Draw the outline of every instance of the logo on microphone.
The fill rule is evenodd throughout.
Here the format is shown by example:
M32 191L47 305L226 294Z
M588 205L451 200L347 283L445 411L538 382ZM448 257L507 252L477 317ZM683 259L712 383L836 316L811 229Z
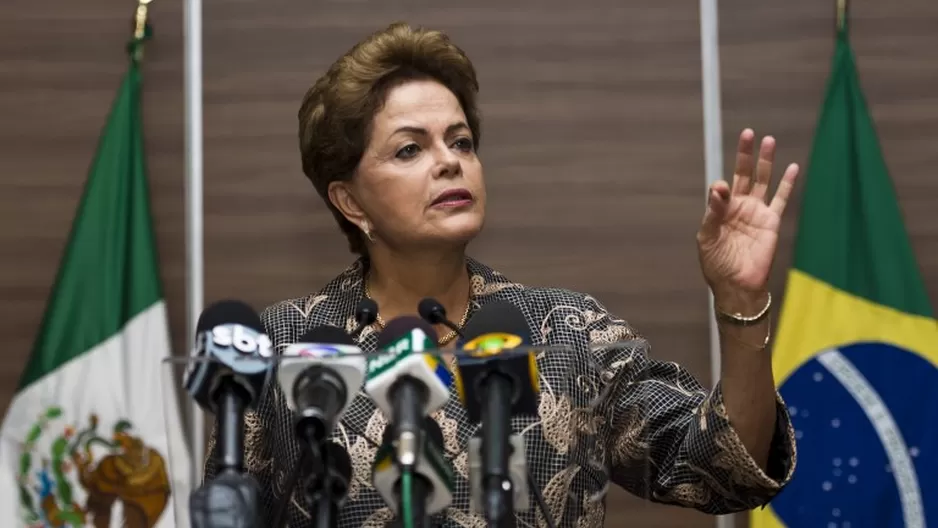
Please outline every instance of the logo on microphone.
M268 336L251 328L236 324L229 325L220 325L215 327L211 330L213 343L217 346L224 347L231 347L240 353L246 355L252 355L256 353L260 356L266 358L272 357L272 344Z
M426 355L424 359L428 367L431 369L442 384L448 387L453 383L453 377L451 373L444 363L439 357Z
M513 348L520 346L523 342L522 338L516 335L504 333L489 333L477 337L466 343L463 348L471 357L487 357L496 355L502 352L502 350Z
M330 357L338 357L350 355L361 355L360 349L356 347L347 345L317 344L300 344L290 346L283 355L290 356L307 357L316 359Z
M416 328L402 338L385 349L382 353L378 354L374 358L369 360L368 367L368 374L369 378L378 376L388 370L400 360L405 357L411 354L421 354L432 350L434 344L423 330Z

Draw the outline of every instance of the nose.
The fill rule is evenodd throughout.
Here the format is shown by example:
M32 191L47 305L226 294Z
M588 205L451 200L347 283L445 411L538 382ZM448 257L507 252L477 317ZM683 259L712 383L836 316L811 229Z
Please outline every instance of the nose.
M437 164L434 170L434 176L437 178L452 178L461 175L461 162L457 154L453 152L450 148L445 147L438 149Z

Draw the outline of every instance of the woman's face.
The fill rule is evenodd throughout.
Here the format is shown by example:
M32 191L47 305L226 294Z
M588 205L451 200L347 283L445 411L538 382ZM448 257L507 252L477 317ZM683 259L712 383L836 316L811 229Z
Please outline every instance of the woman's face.
M335 182L330 187L330 199L348 219L362 228L366 222L376 240L394 249L420 249L465 244L478 234L483 225L486 196L482 168L464 112L455 95L442 85L432 80L416 80L400 84L390 90L383 106L374 117L367 146L351 182Z

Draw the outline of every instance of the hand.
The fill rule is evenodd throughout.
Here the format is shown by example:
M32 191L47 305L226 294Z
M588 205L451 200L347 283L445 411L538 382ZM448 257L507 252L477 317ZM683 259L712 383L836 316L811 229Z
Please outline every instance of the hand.
M776 142L770 135L764 138L759 149L757 163L753 160L754 132L747 128L740 135L732 187L724 180L717 181L709 188L707 208L697 238L700 261L704 277L722 309L759 309L758 300L763 298L776 251L781 218L799 171L797 164L790 164L785 171L771 202L767 203L768 188L771 181ZM720 305L720 299L725 299L737 307Z

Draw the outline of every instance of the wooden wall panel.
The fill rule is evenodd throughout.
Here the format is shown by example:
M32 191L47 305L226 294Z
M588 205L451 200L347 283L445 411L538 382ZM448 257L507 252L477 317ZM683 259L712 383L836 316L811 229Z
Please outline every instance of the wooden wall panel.
M482 153L489 185L490 211L486 233L473 247L474 254L516 280L538 285L555 285L592 293L651 338L655 357L681 362L708 384L706 294L698 273L693 236L703 209L703 159L697 3L594 0L583 6L557 0L480 0L470 5L441 4L427 0L294 2L285 0L205 2L205 156L206 302L233 296L259 306L314 290L342 269L351 258L326 208L301 173L296 138L296 111L302 94L328 64L366 34L398 19L445 29L469 54L479 70L484 121ZM0 186L0 331L8 342L7 360L0 368L0 406L7 403L35 333L100 126L124 68L122 50L133 6L118 0L90 0L81 4L8 0L0 6ZM932 298L938 297L938 227L926 215L938 192L938 184L929 178L938 158L938 90L935 22L938 9L926 0L901 0L888 5L854 1L854 40L863 79ZM728 168L736 134L745 125L778 136L781 160L805 163L832 50L833 2L792 1L783 6L721 1L724 130ZM162 266L177 353L185 348L181 6L177 3L153 2L156 37L145 58L147 141ZM614 489L609 500L608 526L712 526L713 519L690 511L652 505ZM781 295L796 210L786 219L781 260L773 278L773 291Z
M932 219L938 193L933 167L938 163L938 45L938 4L924 0L906 0L888 3L853 0L851 4L851 38L866 98L878 127L881 145L904 212L906 224L932 301L938 300L938 224ZM780 159L795 161L805 166L827 81L834 42L834 2L801 1L775 4L725 0L720 2L720 23L725 156L731 161L735 131L745 126L777 136ZM800 184L790 213L785 220L776 270L772 279L772 292L781 300L786 269L791 261L792 240L795 233L800 199ZM746 527L745 515L739 515L737 528Z
M65 2L38 3L25 0L7 0L0 4L0 300L0 333L6 342L5 359L0 368L0 406L6 409L34 340L100 133L126 67L125 43L129 41L134 4L117 0L95 0L80 4ZM176 347L181 347L184 329L183 140L181 11L179 5L157 3L153 11L154 26L158 28L158 42L147 50L144 61L144 113L151 188L162 275Z

